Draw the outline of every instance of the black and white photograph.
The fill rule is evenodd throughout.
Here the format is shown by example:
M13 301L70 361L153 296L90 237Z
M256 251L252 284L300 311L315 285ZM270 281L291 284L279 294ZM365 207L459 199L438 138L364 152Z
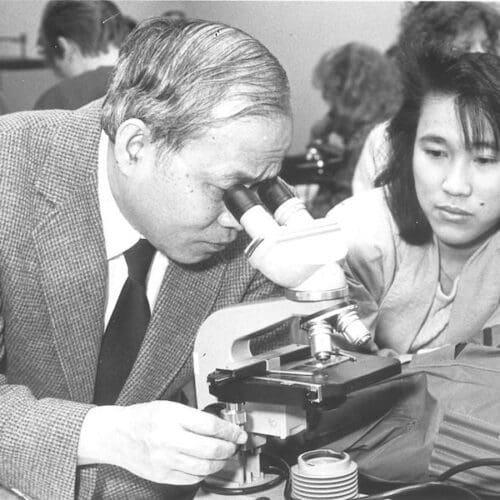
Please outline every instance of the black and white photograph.
M500 1L200 0L0 0L0 500L500 500Z

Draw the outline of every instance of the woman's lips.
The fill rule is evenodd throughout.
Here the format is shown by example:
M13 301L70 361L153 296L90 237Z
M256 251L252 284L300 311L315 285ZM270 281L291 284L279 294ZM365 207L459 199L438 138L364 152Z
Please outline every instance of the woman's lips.
M439 208L439 209L452 214L468 216L472 215L473 214L459 207L450 205L441 205L437 207Z
M437 207L440 215L443 219L455 222L463 221L473 216L473 214L459 207L448 205L441 205Z

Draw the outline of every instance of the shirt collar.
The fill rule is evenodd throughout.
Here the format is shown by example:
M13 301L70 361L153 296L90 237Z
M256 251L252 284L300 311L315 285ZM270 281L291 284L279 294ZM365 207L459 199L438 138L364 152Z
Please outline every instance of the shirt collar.
M141 237L140 233L133 228L121 212L111 191L108 176L108 156L109 138L105 132L101 131L98 156L98 191L99 203L104 235L107 259L109 260L121 254L136 243Z

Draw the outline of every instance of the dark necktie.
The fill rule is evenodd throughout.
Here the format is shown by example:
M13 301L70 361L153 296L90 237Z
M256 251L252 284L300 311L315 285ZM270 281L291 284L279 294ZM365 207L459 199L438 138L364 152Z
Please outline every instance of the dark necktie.
M128 275L107 326L102 342L99 356L94 396L94 403L102 405L115 403L118 396L131 370L136 358L150 319L150 310L146 294L146 279L151 262L156 249L145 239L140 239L134 246L127 250L124 254L128 269Z

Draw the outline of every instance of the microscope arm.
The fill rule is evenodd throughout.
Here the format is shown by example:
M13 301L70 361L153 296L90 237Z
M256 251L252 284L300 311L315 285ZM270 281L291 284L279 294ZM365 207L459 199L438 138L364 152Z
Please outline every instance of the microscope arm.
M250 341L265 331L271 331L273 327L295 317L307 316L331 307L331 301L303 302L293 301L283 297L251 303L241 304L225 308L214 313L203 323L197 335L194 346L193 359L198 408L203 408L212 403L218 402L216 398L210 394L207 382L208 375L216 368L222 369L228 368L239 361L251 359Z

